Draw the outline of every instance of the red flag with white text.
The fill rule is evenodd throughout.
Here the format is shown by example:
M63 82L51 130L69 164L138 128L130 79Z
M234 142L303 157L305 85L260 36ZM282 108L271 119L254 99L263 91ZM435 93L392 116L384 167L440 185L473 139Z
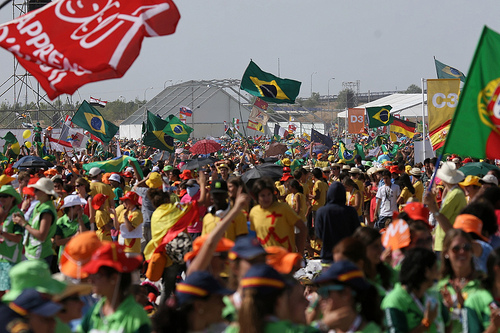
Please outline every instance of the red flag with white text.
M122 77L139 55L143 38L173 34L180 18L179 11L172 0L97 0L89 1L59 0L51 2L38 10L32 11L9 22L0 25L0 46L13 53L21 65L36 78L50 98L54 99L63 93L72 94L79 88L87 83L109 79Z

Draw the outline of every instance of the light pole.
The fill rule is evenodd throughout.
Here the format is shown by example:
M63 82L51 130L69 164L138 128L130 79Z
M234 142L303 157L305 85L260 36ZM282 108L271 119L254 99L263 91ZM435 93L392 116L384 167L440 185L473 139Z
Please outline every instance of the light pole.
M119 98L119 99L123 99L122 101L125 105L125 115L126 113L127 105L126 100L124 96L120 95Z
M168 80L164 82L164 90L166 88L166 84L167 82L171 82L174 80Z
M311 75L311 96L312 98L313 88L313 75L316 74L317 74L317 72L313 72Z
M328 81L328 107L330 110L330 88L329 90L330 81L336 79L332 77L332 79L331 77Z
M155 89L153 87L149 87L145 89L144 94L144 98L145 104L147 100L146 99L146 94L147 90L151 89Z

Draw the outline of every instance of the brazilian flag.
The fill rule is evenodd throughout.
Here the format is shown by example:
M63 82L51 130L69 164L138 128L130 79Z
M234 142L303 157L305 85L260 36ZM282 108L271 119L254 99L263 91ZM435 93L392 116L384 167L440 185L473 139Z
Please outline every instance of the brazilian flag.
M183 123L180 119L173 115L169 115L166 120L167 125L163 128L163 132L172 137L180 141L187 142L191 132L194 130L190 127Z
M105 120L99 111L93 107L86 101L84 100L73 117L72 118L72 122L81 128L85 129L105 143L111 142L111 140L118 131L119 127L110 122Z
M435 65L438 79L454 79L458 78L459 79L463 82L465 82L466 76L460 71L435 59Z
M258 97L264 101L278 103L288 103L293 104L300 91L301 82L289 79L283 79L263 71L252 61L250 61L241 81L240 89L246 91L252 95Z
M390 125L394 121L394 117L390 114L391 106L387 105L379 107L367 107L366 110L368 118L369 124L369 128L375 128Z
M163 120L159 117L148 111L147 112L147 123L143 130L143 141L144 145L156 148L170 152L174 152L174 141L172 137L163 132L163 130L167 125L167 121Z
M344 142L341 140L339 140L339 159L344 160L346 164L347 163L352 163L354 162L354 158L357 153L357 151L352 151L347 149Z
M0 137L1 139L5 140L5 146L4 144L3 154L7 154L6 153L9 147L8 145L10 144L10 148L7 155L11 155L11 158L20 154L20 145L17 138L16 137L12 132L8 131L4 137Z

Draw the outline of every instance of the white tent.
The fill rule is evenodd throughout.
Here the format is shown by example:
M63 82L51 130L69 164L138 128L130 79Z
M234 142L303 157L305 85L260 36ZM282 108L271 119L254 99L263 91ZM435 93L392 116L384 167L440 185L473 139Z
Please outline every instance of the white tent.
M402 117L422 117L422 94L393 94L362 105L355 107L358 108L363 108L380 106L389 105L392 107L390 113L399 115ZM347 111L344 111L337 114L337 117L342 118L346 118L347 114ZM425 116L427 116L427 94L424 94L425 112Z

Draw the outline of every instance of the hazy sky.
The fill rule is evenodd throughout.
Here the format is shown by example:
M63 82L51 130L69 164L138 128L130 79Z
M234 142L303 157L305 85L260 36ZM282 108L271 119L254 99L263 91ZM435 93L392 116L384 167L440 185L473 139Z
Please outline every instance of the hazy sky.
M91 97L114 101L122 95L127 99L150 99L168 85L188 80L233 78L240 79L251 58L265 71L278 75L278 57L280 61L281 77L291 78L302 82L300 97L310 97L312 76L312 90L326 96L330 77L330 94L336 94L342 87L342 82L360 80L360 92L405 89L411 84L420 85L420 78L436 78L433 56L442 62L457 68L466 74L484 24L500 33L500 0L467 1L463 0L445 1L428 0L412 1L382 1L364 0L360 1L312 0L182 0L176 0L181 16L175 35L145 39L139 57L123 78L84 85L73 97L74 101ZM0 49L0 84L12 75L12 57L6 50ZM8 6L0 11L0 22L6 22L12 19L12 7ZM13 94L9 93L1 98L0 103L6 98L12 104Z

